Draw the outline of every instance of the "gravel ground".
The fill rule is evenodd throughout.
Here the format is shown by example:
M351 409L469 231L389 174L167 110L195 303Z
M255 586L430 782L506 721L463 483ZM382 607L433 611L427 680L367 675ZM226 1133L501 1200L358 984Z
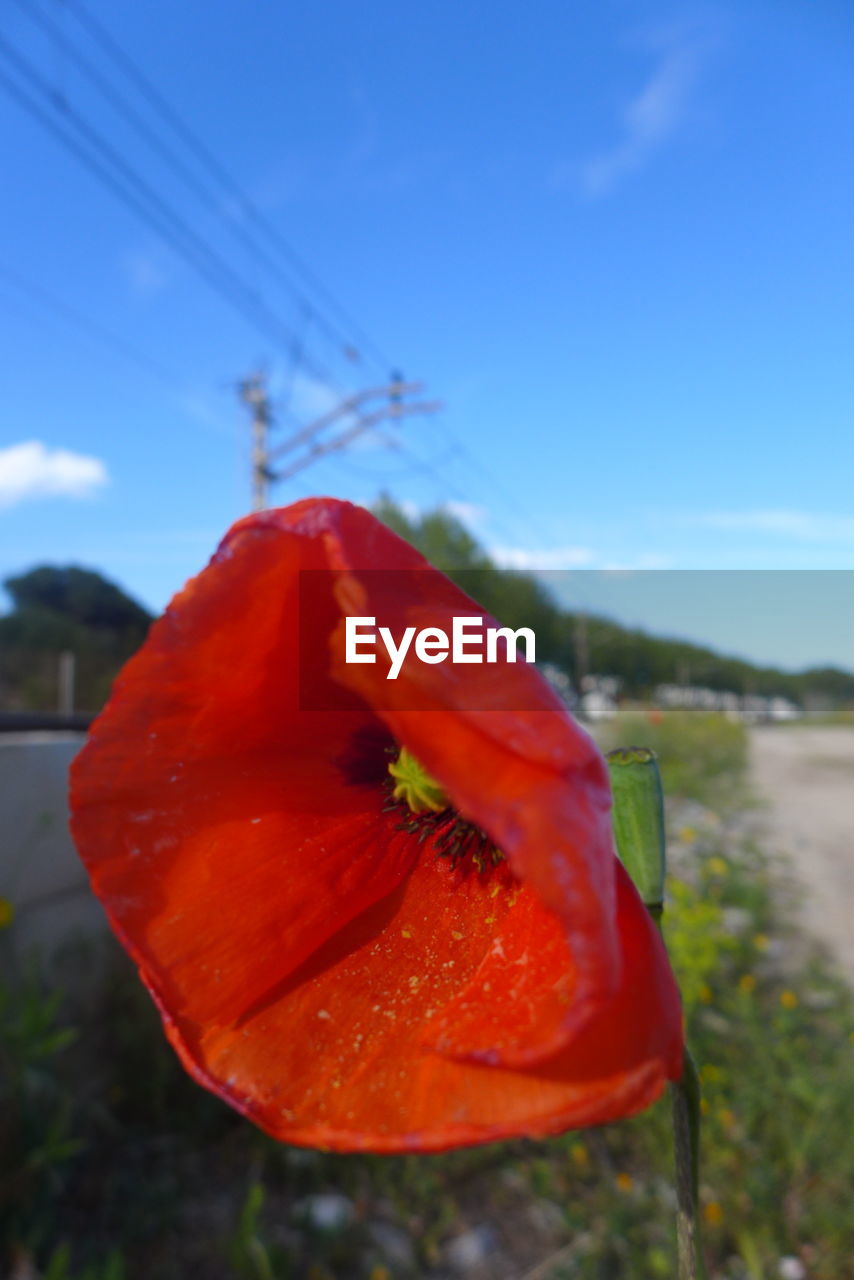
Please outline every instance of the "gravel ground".
M770 847L790 857L794 875L803 885L803 925L820 942L827 946L850 981L854 979L854 728L828 726L783 728L770 726L751 730L751 762L753 787L766 805L761 823Z

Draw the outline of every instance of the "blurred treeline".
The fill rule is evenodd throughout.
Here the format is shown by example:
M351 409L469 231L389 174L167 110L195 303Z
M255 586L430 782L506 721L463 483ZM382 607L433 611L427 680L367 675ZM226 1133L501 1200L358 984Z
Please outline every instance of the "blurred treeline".
M532 627L537 637L537 660L554 664L577 685L583 674L619 676L625 697L647 699L658 684L678 683L737 693L787 697L811 711L825 712L854 705L854 674L832 668L812 669L795 674L751 664L684 641L657 637L598 616L569 612L555 603L547 588L532 575L498 568L461 522L442 509L411 518L388 497L381 497L374 507L376 515L445 572L504 625ZM117 671L143 641L151 618L147 611L115 585L91 570L43 566L4 582L14 608L0 619L0 710L56 710L59 700L59 654L72 653L75 661L75 707L94 712L104 704Z
M60 654L74 655L74 701L77 708L95 712L105 703L117 671L143 642L152 616L119 588L95 572L75 567L62 568L43 566L3 582L14 608L0 619L0 710L56 711L59 702Z
M452 578L484 608L506 625L532 627L537 639L537 661L553 663L569 676L576 688L582 675L595 674L620 677L624 696L646 700L659 684L686 684L739 694L787 697L808 710L827 711L854 704L854 674L834 668L815 668L794 674L721 655L705 647L680 640L657 637L639 629L626 628L606 618L567 611L557 605L546 587L530 574L497 568L464 525L442 509L412 519L386 495L373 507L376 515Z

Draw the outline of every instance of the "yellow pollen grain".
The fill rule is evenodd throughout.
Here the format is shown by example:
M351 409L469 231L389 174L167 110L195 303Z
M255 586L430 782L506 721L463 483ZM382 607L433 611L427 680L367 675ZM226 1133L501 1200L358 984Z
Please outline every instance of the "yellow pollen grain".
M324 1009L322 1009L317 1012L317 1017L322 1020L330 1020L331 1016L329 1012Z
M458 941L463 940L464 934L458 931L452 931L451 935L454 940Z
M337 1078L331 1082L334 1089L339 1089L341 1086L341 1080Z
M485 921L486 924L491 924L495 923L496 919L495 915L490 915L492 916L487 917Z
M401 936L408 939L412 938L412 934L411 930L405 928L401 930Z
M421 980L418 976L412 975L408 980L410 988L414 988L418 986Z
M501 886L497 883L493 883L491 887L489 892L491 897L494 898L498 895L501 890Z

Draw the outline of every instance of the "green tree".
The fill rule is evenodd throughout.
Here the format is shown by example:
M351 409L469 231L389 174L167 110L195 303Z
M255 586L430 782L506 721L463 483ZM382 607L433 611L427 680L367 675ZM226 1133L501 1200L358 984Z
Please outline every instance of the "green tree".
M58 655L67 651L75 655L77 707L94 711L104 703L117 671L144 640L152 616L120 588L96 572L76 567L40 566L3 583L14 605L10 613L0 618L0 709L52 710L56 708Z
M585 618L590 670L603 675L620 676L624 693L631 697L649 698L657 685L671 683L696 685L719 691L785 697L801 703L814 701L830 707L854 705L854 673L831 668L792 673L753 664L680 639L654 636L642 630L623 627L611 619L589 615ZM547 588L532 575L498 568L470 532L454 516L442 509L411 517L387 495L382 495L373 509L376 515L506 626L531 626L537 637L537 658L554 663L575 680L575 640L577 615L558 607Z

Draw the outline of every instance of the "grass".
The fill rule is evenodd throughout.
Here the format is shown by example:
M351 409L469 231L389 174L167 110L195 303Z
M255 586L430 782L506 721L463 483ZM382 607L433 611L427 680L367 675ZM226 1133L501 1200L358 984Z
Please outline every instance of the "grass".
M521 1280L653 1280L674 1275L673 1198L667 1102L630 1121L541 1143L517 1142L434 1157L342 1157L275 1145L187 1079L167 1047L148 999L118 955L110 978L86 1009L63 1006L34 978L4 987L0 1009L0 1273L27 1258L49 1280L232 1280L392 1280L409 1275L457 1275L465 1246L483 1254L483 1266L470 1275ZM748 836L732 798L743 793L746 746L742 730L711 717L633 722L630 739L660 749L670 800L673 872L665 921L668 944L683 990L689 1035L703 1075L705 1128L701 1184L702 1214L711 1274L721 1280L772 1280L799 1261L810 1280L854 1280L850 1181L854 1160L854 1000L821 958L796 945L770 856Z

